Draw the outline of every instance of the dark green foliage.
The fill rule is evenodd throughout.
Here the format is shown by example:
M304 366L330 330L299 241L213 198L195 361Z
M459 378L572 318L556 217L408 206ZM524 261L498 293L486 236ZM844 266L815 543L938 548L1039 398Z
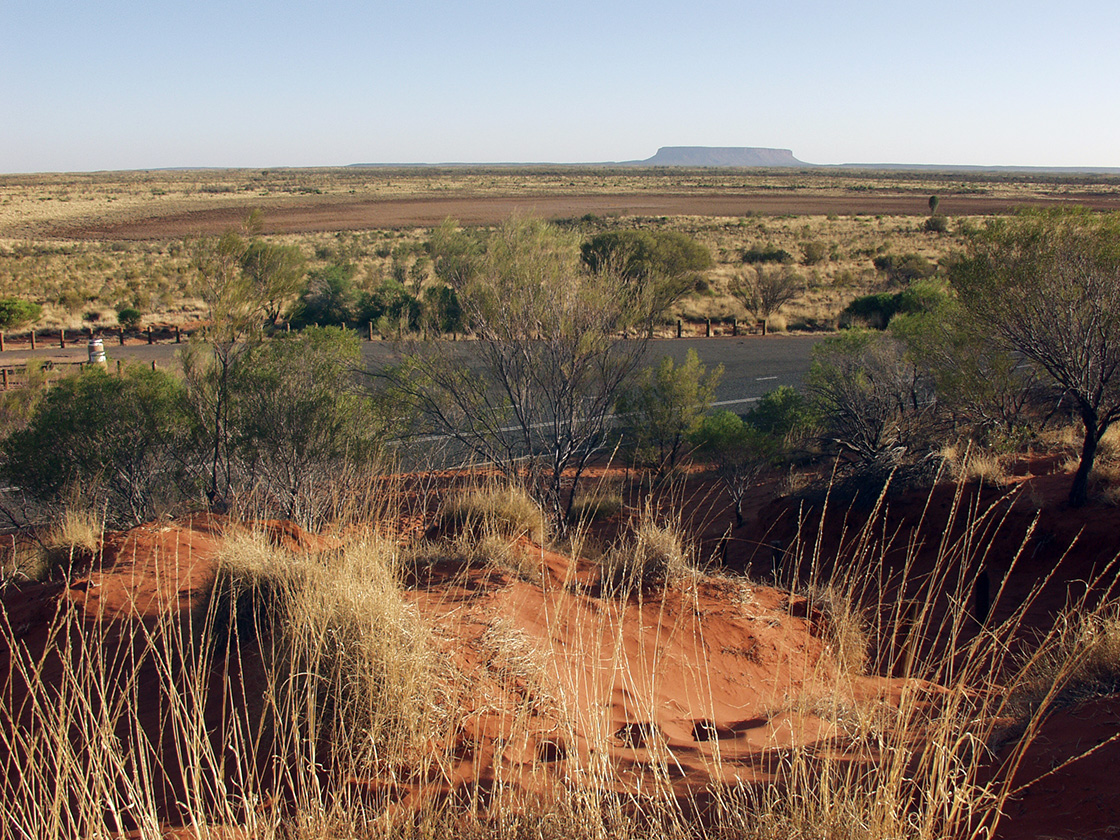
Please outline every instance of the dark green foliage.
M310 273L307 286L292 314L291 321L294 327L303 327L308 325L331 326L349 326L355 321L357 297L353 284L356 266L349 263L334 263Z
M0 300L0 329L17 329L38 320L41 315L42 307L38 304L16 298L5 298Z
M423 308L428 324L440 333L459 333L465 331L467 325L464 312L457 293L454 288L447 286L430 286L424 289L423 300Z
M138 309L131 307L125 307L117 311L117 316L118 324L125 329L130 330L136 329L139 325L143 314Z
M335 328L310 328L254 345L230 375L230 444L243 484L262 494L280 515L308 526L320 524L334 495L331 483L343 479L347 470L370 463L378 453L380 431L366 398L358 394L352 379L361 362L359 340L354 333Z
M264 318L268 323L275 325L287 302L299 292L302 287L306 273L306 261L298 247L272 244L260 239L253 239L245 245L240 260L242 270L262 304Z
M816 265L821 263L828 259L830 250L827 244L818 240L802 243L802 264L808 266Z
M927 232L936 233L945 233L948 229L948 221L946 217L941 215L932 215L923 223L923 230Z
M628 230L602 233L593 237L581 246L581 258L585 266L593 272L613 270L630 280L645 280L655 277L672 277L703 271L712 266L712 257L707 248L686 235L675 231Z
M906 289L895 293L883 292L859 297L852 301L842 312L840 317L841 323L849 324L856 323L876 329L885 329L895 316L901 314L911 314L932 311L942 304L947 298L947 292L943 285L935 281L915 283Z
M13 433L2 445L4 477L14 485L45 502L57 502L75 487L83 498L98 507L105 502L109 522L137 524L157 514L161 503L168 501L183 478L180 458L191 426L184 405L182 385L175 378L141 365L127 369L122 377L112 376L97 367L55 383L39 404L26 428Z
M634 386L626 390L619 400L618 411L624 419L624 434L633 446L636 460L654 465L659 475L667 468L674 466L688 435L693 431L709 408L723 370L722 364L708 373L695 351L690 349L682 365L675 365L671 357L665 356L656 368L647 368L640 373Z
M747 422L759 430L778 439L790 439L802 436L813 425L813 417L810 408L802 394L791 386L781 386L764 395L746 417Z
M875 257L873 263L876 269L886 274L889 283L893 285L905 284L930 277L936 272L937 267L923 256L916 254L894 255L887 254Z
M793 255L787 251L772 245L760 246L756 245L742 251L742 262L752 264L773 262L785 264L793 263Z
M707 248L686 235L675 231L626 230L601 233L582 244L580 251L582 264L593 273L613 273L632 285L638 293L649 301L655 316L659 316L684 295L696 288L702 272L714 265L711 255Z
M362 323L372 323L386 329L403 328L409 330L415 330L419 328L422 308L420 302L398 279L386 278L375 291L363 295L358 320Z
M726 410L703 418L688 438L699 452L708 458L719 479L732 498L737 526L743 526L742 501L751 485L777 458L780 448L778 440L746 422L738 415Z
M1120 418L1120 214L1097 214L1082 209L1026 212L1012 218L994 220L971 240L968 255L953 267L952 283L965 307L1005 349L1015 352L1073 402L1085 429L1080 462L1069 495L1070 506L1079 507L1087 502L1088 480L1101 436Z
M924 441L922 434L936 408L932 383L907 356L905 345L894 337L875 331L852 329L826 339L814 348L812 365L807 378L812 410L818 417L827 437L842 450L851 453L864 467L881 468L891 466Z

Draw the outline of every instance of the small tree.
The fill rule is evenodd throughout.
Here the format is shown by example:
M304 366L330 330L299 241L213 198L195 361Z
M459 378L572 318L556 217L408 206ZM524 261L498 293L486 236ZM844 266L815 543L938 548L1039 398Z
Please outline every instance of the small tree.
M667 469L674 466L689 435L708 411L723 370L722 364L708 373L695 350L689 349L684 362L678 367L671 357L665 356L656 368L646 368L639 376L635 386L626 390L619 401L618 412L623 416L626 429L638 458L653 463L659 476Z
M285 307L302 289L306 271L306 260L297 247L272 244L258 238L247 243L240 257L241 267L262 303L263 315L267 323L275 326Z
M680 298L695 288L702 273L713 265L711 254L706 247L681 232L630 230L601 233L581 245L581 261L591 272L614 274L631 284L635 293L642 298L655 319L661 317Z
M627 279L608 273L593 274L579 269L575 243L554 227L535 220L510 220L486 240L483 250L449 275L474 336L474 365L468 368L445 342L414 348L399 368L383 372L399 399L413 403L427 432L447 436L512 479L523 481L536 500L550 513L558 534L566 534L571 500L587 463L603 444L616 399L644 355L646 339L626 340L620 337L623 330L637 328L644 337L652 315L648 302Z
M2 298L0 302L0 329L15 329L39 320L43 308L38 304L17 298Z
M238 479L276 509L276 513L308 527L317 526L328 513L331 502L337 495L331 484L346 476L350 468L371 465L379 450L381 430L365 396L358 394L353 376L360 363L359 337L337 328L312 328L253 345L234 370L230 385L230 445L237 462Z
M4 478L31 495L48 503L61 501L75 487L84 500L97 507L104 502L109 523L138 524L159 513L160 503L174 499L178 484L184 477L183 458L189 432L189 418L184 409L182 385L172 376L140 366L126 368L122 376L111 376L97 367L55 382L37 407L26 428L13 432L2 444Z
M729 411L722 411L703 418L689 437L698 450L708 458L719 480L732 498L737 528L744 524L742 504L747 492L756 479L773 463L779 451L779 443L775 438L746 423L737 415Z
M826 433L836 445L854 455L865 465L875 467L893 464L918 441L919 435L936 406L932 384L907 357L904 344L893 336L873 331L851 329L823 341L813 350L813 361L807 379L811 401Z
M1098 215L1080 209L1026 212L1014 218L994 220L970 242L969 256L957 264L951 279L964 304L1008 350L1018 353L1067 394L1075 405L1085 431L1080 460L1069 494L1069 504L1077 508L1087 502L1088 481L1101 436L1120 416L1120 214Z
M802 291L802 280L795 270L789 267L759 265L731 283L730 291L757 317L766 321L786 304L798 297Z

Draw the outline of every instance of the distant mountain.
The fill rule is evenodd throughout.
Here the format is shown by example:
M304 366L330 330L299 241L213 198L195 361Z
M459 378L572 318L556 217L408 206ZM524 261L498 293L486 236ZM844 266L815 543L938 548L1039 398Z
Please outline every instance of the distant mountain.
M789 149L745 147L671 146L660 148L654 156L645 160L626 162L634 165L696 167L802 167L810 165L795 158Z

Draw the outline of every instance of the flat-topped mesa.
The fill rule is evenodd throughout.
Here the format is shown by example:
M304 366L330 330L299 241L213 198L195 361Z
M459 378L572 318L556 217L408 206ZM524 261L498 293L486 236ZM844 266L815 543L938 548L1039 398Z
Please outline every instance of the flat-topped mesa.
M746 147L669 146L660 148L654 156L640 163L656 166L736 167L800 167L810 165L795 158L789 149Z

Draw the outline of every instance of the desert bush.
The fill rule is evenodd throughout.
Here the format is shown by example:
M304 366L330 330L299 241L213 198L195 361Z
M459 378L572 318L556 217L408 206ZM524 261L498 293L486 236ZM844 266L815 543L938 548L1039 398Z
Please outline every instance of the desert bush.
M38 320L42 313L42 307L38 304L16 298L2 298L0 302L0 329L15 329L26 325Z
M923 231L931 233L945 233L948 229L948 221L946 217L942 215L931 215L923 224Z
M619 513L623 507L623 499L621 487L617 482L606 482L601 480L591 487L584 487L573 500L569 515L571 522L580 523L609 519Z
M729 291L749 310L758 317L765 320L802 294L804 287L804 280L796 271L789 267L779 268L758 265L752 271L736 279L730 286Z
M372 291L362 295L356 320L362 323L371 323L391 329L392 334L401 331L414 331L419 329L422 309L421 303L399 280L388 278Z
M937 267L924 257L918 254L910 253L902 255L888 254L875 257L873 263L876 269L886 275L888 283L895 285L907 284L930 277L936 272Z
M185 410L183 386L170 375L141 366L127 367L121 377L111 376L96 366L78 375L57 381L38 405L26 428L14 431L0 446L4 461L0 468L9 481L30 495L50 504L60 504L76 486L93 509L105 506L109 523L140 523L181 499L188 488L183 457L190 433L190 419Z
M881 467L897 463L908 452L920 447L929 421L937 407L932 383L907 357L904 345L894 337L871 331L852 329L823 341L814 349L812 364L807 379L811 404L823 427L825 435L844 451L851 453L864 465Z
M230 644L258 646L264 652L268 700L278 715L287 717L286 727L304 731L324 747L324 759L357 770L372 771L380 754L421 758L435 704L433 681L438 669L428 629L414 608L405 602L399 580L399 557L395 546L378 539L355 540L325 555L289 552L273 547L264 536L241 532L227 537L219 553L219 565L207 610L207 625L217 651Z
M808 266L814 266L826 261L830 255L830 249L827 243L817 240L808 241L801 245L802 254L801 264Z
M123 307L117 311L117 320L119 325L125 329L130 330L136 329L139 325L143 314L137 309L133 307Z
M808 403L800 391L790 386L781 386L764 394L746 416L747 422L764 433L791 444L802 438L813 426L815 419Z
M689 437L696 448L710 463L720 482L732 498L737 528L743 525L742 503L749 488L760 475L773 464L779 452L780 444L777 439L744 422L740 416L725 410L703 418Z
M1120 691L1120 605L1112 601L1096 609L1082 612L1071 611L1059 616L1054 628L1043 638L1037 648L1024 658L1022 669L1012 687L1008 700L1009 709L1020 719L1028 719L1042 708L1050 709L1075 704L1091 697L1114 694Z
M653 318L660 318L676 301L695 288L704 271L714 264L708 249L685 234L677 231L630 230L601 233L581 245L581 259L585 267L594 274L613 274L626 280L637 296L646 300Z
M355 479L354 473L375 467L385 426L367 395L360 393L352 377L361 362L358 336L333 327L311 328L250 345L228 372L228 406L222 446L230 455L230 479L235 495L250 495L257 513L285 517L307 527L319 527L333 515L337 500L336 483ZM190 378L197 426L208 430L211 419L203 409L214 401L205 397L214 383L194 377ZM198 442L200 450L212 437L207 430Z
M350 326L354 321L357 309L357 294L352 281L358 268L352 263L334 263L309 273L306 288L293 308L290 318L292 325L299 328L310 325L327 326Z
M790 252L772 245L761 246L755 245L743 250L741 256L742 262L749 264L768 263L773 262L786 264L794 262L793 256Z
M948 308L948 293L944 286L934 281L917 281L902 291L893 293L883 292L857 297L840 314L841 323L847 325L858 323L863 326L879 329L885 329L896 315L914 315Z
M676 464L689 435L709 408L723 370L722 365L708 372L696 352L690 348L682 365L675 365L671 357L665 356L655 369L647 368L638 375L636 383L622 394L618 402L618 412L624 418L623 435L631 440L636 461L652 465L659 475Z

